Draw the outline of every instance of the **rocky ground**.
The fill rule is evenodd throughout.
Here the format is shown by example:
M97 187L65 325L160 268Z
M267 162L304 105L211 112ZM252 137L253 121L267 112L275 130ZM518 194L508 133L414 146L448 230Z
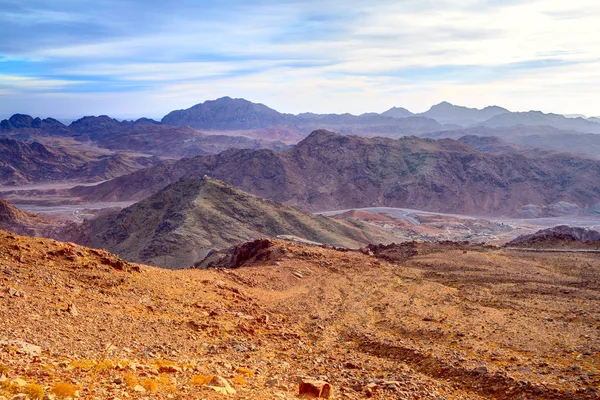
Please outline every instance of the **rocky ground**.
M348 252L274 240L247 255L238 269L168 270L126 263L105 252L45 239L23 237L0 230L0 398L160 399L297 399L300 382L317 379L332 385L332 398L467 399L597 399L600 380L600 260L592 254L509 253L497 248L447 244L419 244L400 248L395 259L391 248L385 249L388 261L376 257L372 251Z

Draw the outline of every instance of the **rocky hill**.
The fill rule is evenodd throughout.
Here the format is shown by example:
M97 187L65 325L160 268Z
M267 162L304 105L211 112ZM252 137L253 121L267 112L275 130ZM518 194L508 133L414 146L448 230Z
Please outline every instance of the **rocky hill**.
M0 198L0 229L14 232L21 235L38 236L43 236L48 234L53 230L58 227L59 224L42 217L35 214L24 211L14 206L8 202Z
M282 152L263 150L230 150L214 156L192 158L166 164L138 172L92 187L80 187L72 190L71 194L89 200L122 200L141 199L154 193L183 176L192 177L206 174L262 197L311 211L333 210L377 206L401 207L443 212L488 215L514 214L522 206L528 204L548 205L562 201L582 205L596 204L600 195L600 162L575 155L555 154L544 156L517 154L485 154L451 139L434 140L409 137L398 139L352 137L321 130L315 132L290 150Z
M38 142L28 143L23 141L7 138L0 138L0 185L18 185L31 183L74 180L92 182L110 179L150 166L159 160L146 157L138 157L121 154L97 154L93 156L84 153L67 151L63 149L44 145Z
M599 258L585 254L518 253L473 246L412 243L405 252L400 248L401 264L384 260L390 253L347 252L274 240L245 244L245 261L237 268L168 270L129 263L105 251L44 239L23 237L0 230L0 396L9 399L69 398L128 399L217 399L293 400L300 394L327 388L336 399L403 399L596 400L600 383L598 361L600 340L597 334Z
M371 242L390 241L390 237L383 231L365 224L361 227L344 224L325 217L306 214L294 208L281 205L244 192L220 181L205 177L180 180L146 199L135 204L114 215L102 216L89 222L90 242L91 247L104 248L128 260L172 268L186 267L201 259L212 249L221 249L255 238L291 235L312 241L339 246L358 247Z
M548 248L575 248L600 249L600 232L585 228L562 225L550 228L544 229L529 235L522 235L511 241L504 246L509 247L517 247L541 249Z

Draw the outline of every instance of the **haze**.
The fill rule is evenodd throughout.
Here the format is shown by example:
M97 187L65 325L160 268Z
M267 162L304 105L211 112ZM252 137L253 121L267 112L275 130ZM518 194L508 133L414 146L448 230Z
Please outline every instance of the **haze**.
M19 112L44 117L68 118L99 113L124 118L144 116L159 117L174 109L186 108L202 101L227 95L269 104L284 112L379 112L398 105L418 113L443 100L472 107L496 104L517 111L537 110L568 114L599 115L598 90L600 83L600 7L596 0L558 1L489 1L380 1L367 3L356 1L233 1L98 1L92 2L31 0L27 1L0 1L0 118Z

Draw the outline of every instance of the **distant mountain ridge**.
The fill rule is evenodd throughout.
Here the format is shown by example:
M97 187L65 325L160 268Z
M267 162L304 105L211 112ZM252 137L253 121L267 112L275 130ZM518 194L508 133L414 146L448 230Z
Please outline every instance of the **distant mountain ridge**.
M517 154L487 154L479 152L466 145L450 139L435 140L406 137L398 139L352 137L318 129L292 149L282 152L263 150L230 150L214 156L198 157L166 163L95 186L74 188L71 195L94 201L143 199L182 177L196 177L207 174L254 194L282 203L296 206L308 211L322 211L377 206L401 207L442 212L484 215L513 215L525 204L547 205L563 201L583 206L596 204L600 198L600 161L572 155L554 154L540 156Z
M443 124L452 124L464 126L472 125L489 120L491 118L506 113L510 113L510 111L504 108L496 106L489 106L482 109L470 108L454 105L445 101L433 106L427 111L418 115L431 118Z
M358 247L374 240L382 240L383 231L365 225L364 230L321 216L314 216L244 192L223 182L207 177L181 179L149 197L114 215L103 216L89 222L90 242L93 247L109 249L128 260L149 263L165 267L187 267L200 260L212 249L221 249L253 239L267 236L292 235L313 241L328 243L333 245Z
M173 111L162 119L162 123L179 126L186 126L201 130L238 130L263 129L278 126L290 126L302 132L309 132L315 129L334 129L343 133L370 136L380 135L396 137L406 134L414 134L452 128L451 126L445 126L429 118L409 115L405 118L397 118L388 114L369 113L360 115L344 114L324 114L304 113L296 115L290 114L284 114L259 103L253 103L244 99L235 99L228 97L224 97L214 100L209 100L186 109ZM400 109L394 109L393 114L398 114Z
M500 114L493 117L486 121L481 123L482 126L495 128L500 127L506 127L522 125L525 126L549 126L559 129L576 131L586 133L600 133L600 123L599 123L579 117L575 118L568 118L562 115L556 114L546 114L540 111L531 111L527 112L516 112Z
M91 142L100 147L119 152L138 152L167 157L182 157L207 154L213 154L231 148L270 148L278 151L289 147L280 141L254 139L241 136L209 135L187 127L170 126L147 118L141 118L135 121L120 121L106 115L81 117L67 126L56 120L50 118L43 120L22 114L15 114L11 118L0 122L0 136L6 136L30 142L51 136L58 136L62 138L69 138L83 143Z

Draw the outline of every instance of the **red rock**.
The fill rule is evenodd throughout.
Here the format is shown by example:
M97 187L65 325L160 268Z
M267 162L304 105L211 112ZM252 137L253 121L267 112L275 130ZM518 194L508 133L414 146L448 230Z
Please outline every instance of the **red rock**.
M304 380L300 383L299 390L299 395L306 395L319 398L330 398L333 394L333 390L330 384L326 382L318 380Z

